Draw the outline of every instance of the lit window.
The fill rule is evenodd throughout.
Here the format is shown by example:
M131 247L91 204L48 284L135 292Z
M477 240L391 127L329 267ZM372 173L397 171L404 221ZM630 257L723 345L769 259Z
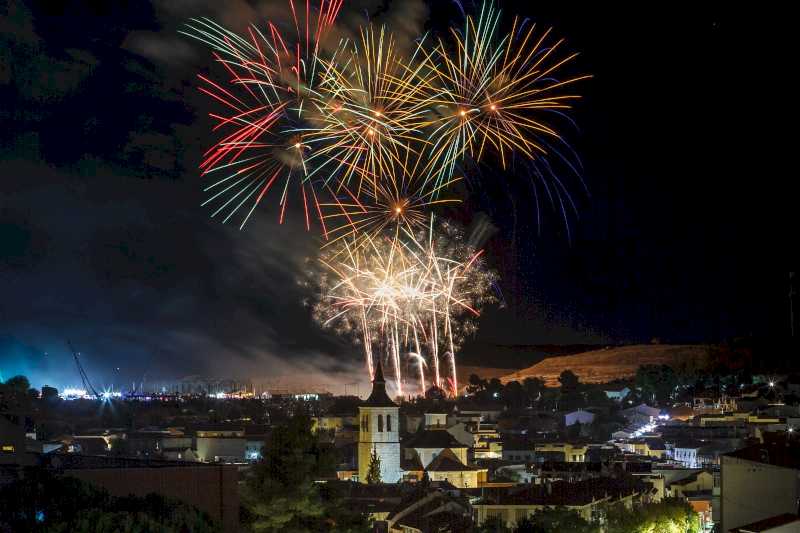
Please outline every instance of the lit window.
M2 452L7 453L13 453L15 452L15 448L14 445L3 445L2 448Z

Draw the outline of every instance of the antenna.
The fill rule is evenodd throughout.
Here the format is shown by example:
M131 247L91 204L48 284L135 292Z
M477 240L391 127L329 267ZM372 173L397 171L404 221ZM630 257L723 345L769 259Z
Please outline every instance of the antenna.
M795 326L794 311L793 307L795 295L795 280L794 282L795 272L789 272L789 310L790 330L790 334L793 339L795 335Z
M94 396L99 400L101 396L97 391L91 383L83 367L80 362L79 358L79 354L74 348L71 341L67 340L68 347L72 353L83 384L83 387Z

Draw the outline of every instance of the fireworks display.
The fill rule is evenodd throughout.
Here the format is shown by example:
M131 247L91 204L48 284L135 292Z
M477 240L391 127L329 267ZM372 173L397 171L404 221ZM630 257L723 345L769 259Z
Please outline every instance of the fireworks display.
M217 77L199 75L199 90L211 98L216 143L207 150L199 168L208 179L206 203L226 222L236 217L243 228L265 197L275 197L279 222L283 223L290 200L300 204L307 230L319 225L323 242L313 277L318 295L313 311L320 323L361 343L370 376L378 357L392 367L397 395L424 394L429 385L453 395L458 395L456 356L460 343L474 328L482 306L490 301L495 274L486 266L481 251L467 245L461 231L434 216L437 207L459 201L452 184L470 176L464 170L493 156L504 170L514 157L547 165L548 157L562 155L552 146L564 142L554 120L564 116L578 96L570 88L588 76L560 76L576 54L563 54L564 44L548 31L514 18L507 33L501 30L501 13L487 1L476 16L466 15L463 26L440 37L425 36L412 43L399 43L390 28L369 23L355 31L337 31L337 18L344 0L288 1L289 20L254 24L240 35L208 19L192 19L181 32L210 46L217 67ZM567 191L556 176L553 185L543 184L550 195Z
M395 374L397 392L403 395L404 387L403 363L407 358L415 363L418 373L417 392L425 393L425 367L430 370L430 384L455 394L458 389L455 361L455 354L463 338L470 330L481 306L493 299L490 289L495 276L484 264L480 253L464 243L463 233L445 222L414 234L406 232L393 236L383 234L379 237L363 236L360 241L342 240L335 246L324 249L321 260L325 268L324 276L317 278L323 297L315 307L316 318L325 326L356 337L364 346L367 366L371 372L374 348L386 354Z

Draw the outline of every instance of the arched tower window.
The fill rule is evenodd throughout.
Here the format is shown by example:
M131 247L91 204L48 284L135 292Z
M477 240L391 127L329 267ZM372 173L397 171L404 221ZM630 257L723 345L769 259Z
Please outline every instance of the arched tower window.
M388 414L386 416L386 428L387 432L391 432L392 430L391 420L391 416L392 415Z
M378 427L377 431L379 432L383 432L383 417L380 413L378 416Z

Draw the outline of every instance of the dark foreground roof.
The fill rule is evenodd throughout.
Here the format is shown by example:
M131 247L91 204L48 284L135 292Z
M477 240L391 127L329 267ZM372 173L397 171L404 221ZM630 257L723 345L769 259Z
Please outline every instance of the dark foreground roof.
M745 460L787 468L800 469L800 446L796 445L788 446L782 443L774 443L772 444L760 444L744 448L725 454L726 457L730 457Z
M465 448L468 447L458 441L454 436L444 429L427 429L416 433L404 442L403 446L407 448Z
M576 482L557 481L549 485L535 485L496 494L485 498L475 505L538 505L561 506L583 506L595 501L609 497L614 500L639 493L645 493L650 486L639 480L628 478L594 478Z
M49 454L41 457L43 463L52 468L73 470L77 469L132 468L204 468L226 466L219 464L185 461L176 461L115 457L74 454Z
M790 524L800 519L797 515L787 513L768 518L766 519L733 529L731 533L756 533L769 530L788 524Z

